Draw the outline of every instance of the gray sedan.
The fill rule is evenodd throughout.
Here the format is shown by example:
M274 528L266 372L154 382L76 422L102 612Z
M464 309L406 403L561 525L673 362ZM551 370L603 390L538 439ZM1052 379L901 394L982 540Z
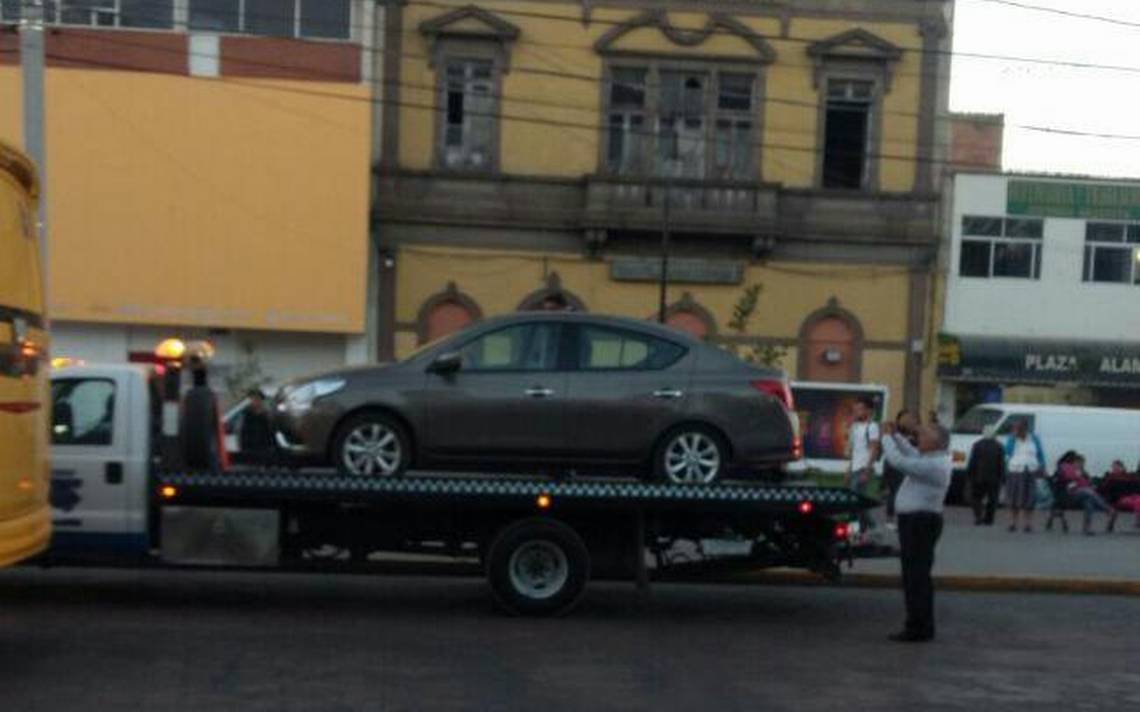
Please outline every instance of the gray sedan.
M321 458L345 473L363 476L397 476L409 468L575 471L644 475L675 483L708 483L735 471L770 470L799 457L800 444L787 381L783 372L751 366L724 351L657 324L629 319L562 312L530 312L486 320L423 348L397 364L342 369L284 385L275 401L278 440L297 455Z

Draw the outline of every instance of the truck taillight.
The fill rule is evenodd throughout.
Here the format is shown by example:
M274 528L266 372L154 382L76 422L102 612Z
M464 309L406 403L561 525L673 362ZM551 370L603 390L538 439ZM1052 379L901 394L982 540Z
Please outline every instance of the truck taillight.
M786 409L790 411L794 410L793 396L787 381L780 379L765 379L753 381L749 384L756 390L774 397L782 403Z

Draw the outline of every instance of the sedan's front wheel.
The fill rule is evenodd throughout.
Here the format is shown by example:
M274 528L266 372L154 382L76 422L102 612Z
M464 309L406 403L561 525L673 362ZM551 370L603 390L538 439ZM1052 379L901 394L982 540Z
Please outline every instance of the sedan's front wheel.
M724 472L727 462L727 450L721 437L711 429L696 425L680 427L666 436L657 450L655 457L655 468L658 479L677 484L706 484L716 481Z
M393 477L401 474L409 467L411 454L409 439L405 430L399 422L389 416L379 413L365 413L353 417L341 427L333 447L334 463L341 474L356 476L366 476Z

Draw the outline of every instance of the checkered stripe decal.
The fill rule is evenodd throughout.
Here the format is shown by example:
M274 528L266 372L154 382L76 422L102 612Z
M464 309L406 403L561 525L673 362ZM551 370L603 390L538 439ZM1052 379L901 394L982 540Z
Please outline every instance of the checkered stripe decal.
M198 488L222 490L249 489L276 491L299 491L335 493L408 494L491 497L534 497L544 494L557 498L590 499L618 499L664 501L749 502L797 504L806 501L821 505L858 506L860 498L851 491L833 488L731 484L707 485L683 485L599 480L566 482L523 480L509 477L497 478L413 476L399 478L353 478L334 475L291 473L234 473L222 475L174 473L159 476L159 483L193 490Z

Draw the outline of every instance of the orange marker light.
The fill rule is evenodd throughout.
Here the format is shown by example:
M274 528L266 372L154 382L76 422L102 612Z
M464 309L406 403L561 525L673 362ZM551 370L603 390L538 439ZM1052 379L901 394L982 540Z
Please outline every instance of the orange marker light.
M160 493L163 498L170 499L174 498L177 494L177 490L174 486L167 485L160 488Z
M26 478L21 478L17 483L17 489L24 491L29 491L33 489L34 485L30 479Z
M800 503L798 507L799 512L804 515L808 515L812 513L814 507L811 501L807 501L805 500Z
M540 494L536 500L537 507L540 509L546 509L550 508L552 504L552 500L550 496L546 494Z

